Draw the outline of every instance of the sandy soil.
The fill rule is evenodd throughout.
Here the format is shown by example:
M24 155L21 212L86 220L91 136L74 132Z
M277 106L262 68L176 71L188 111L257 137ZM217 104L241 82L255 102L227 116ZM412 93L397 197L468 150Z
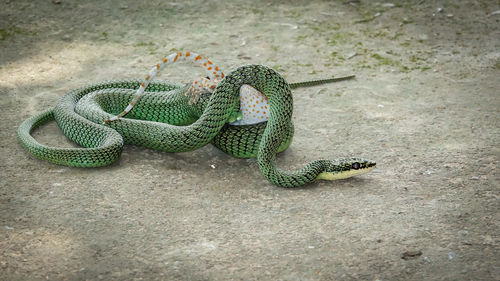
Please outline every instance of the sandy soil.
M500 280L499 212L500 100L500 4L496 1L405 1L401 2L341 1L238 1L222 4L188 1L22 1L5 0L0 2L0 107L1 111L0 194L0 280L443 280ZM290 81L354 74L357 80L299 90L294 93L296 134L293 145L279 157L279 166L294 169L313 159L358 156L378 160L377 170L357 178L333 182L319 182L300 189L285 189L272 186L263 178L253 160L233 159L211 146L189 153L170 154L127 145L118 163L102 169L67 168L40 161L27 154L17 142L16 131L20 121L51 106L69 90L105 79L142 78L154 63L174 50L193 50L209 56L227 71L247 63L265 64L278 70ZM160 79L190 81L201 75L199 68L178 64L160 75ZM49 145L69 145L54 123L34 132L38 140Z

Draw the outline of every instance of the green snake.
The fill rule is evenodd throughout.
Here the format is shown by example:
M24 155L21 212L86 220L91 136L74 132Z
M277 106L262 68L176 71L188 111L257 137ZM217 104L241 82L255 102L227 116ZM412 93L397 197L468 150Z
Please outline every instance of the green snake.
M90 85L74 90L63 96L56 106L26 120L19 126L18 133L19 141L30 153L39 158L57 164L79 167L97 167L112 164L120 155L124 144L133 144L167 152L192 151L211 142L223 151L236 157L245 158L256 157L260 171L273 184L284 187L300 186L320 179L333 180L349 177L370 171L376 166L375 162L358 158L345 158L333 160L317 160L296 171L286 171L277 167L275 161L277 153L284 150L290 145L293 135L293 124L291 120L293 107L291 87L308 86L308 82L289 85L276 71L261 65L248 65L237 68L220 81L212 94L202 94L196 104L189 104L189 98L184 94L189 87L181 83L163 82L151 82L147 87L143 96L127 117L102 125L104 121L121 111L133 97L141 82L137 80L109 81ZM267 97L270 105L270 116L268 121L253 125L231 126L228 121L239 109L239 88L245 84L252 86ZM54 118L64 134L73 141L85 148L55 148L39 144L31 135L33 130Z

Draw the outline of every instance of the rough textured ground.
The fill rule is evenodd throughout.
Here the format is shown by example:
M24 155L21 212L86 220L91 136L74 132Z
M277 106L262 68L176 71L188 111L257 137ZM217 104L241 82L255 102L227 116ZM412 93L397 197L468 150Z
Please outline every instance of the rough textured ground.
M222 4L188 1L24 1L0 2L0 128L0 280L172 280L500 280L499 214L500 98L500 4L496 1L398 1L390 2L344 1L238 1ZM209 56L227 71L247 63L265 64L278 70L290 81L353 74L358 78L333 85L298 90L294 93L296 136L290 149L280 155L279 166L297 169L309 160L325 157L358 156L378 160L378 169L361 177L335 182L319 182L300 189L285 189L272 186L262 177L253 160L236 160L209 146L190 153L169 154L127 145L119 162L109 167L98 169L65 168L34 159L16 142L17 125L24 119L51 106L68 91L88 83L107 79L142 78L159 59L175 50L193 50ZM197 67L177 64L160 75L164 79L191 81L202 73ZM34 133L41 142L53 145L69 145L54 123Z

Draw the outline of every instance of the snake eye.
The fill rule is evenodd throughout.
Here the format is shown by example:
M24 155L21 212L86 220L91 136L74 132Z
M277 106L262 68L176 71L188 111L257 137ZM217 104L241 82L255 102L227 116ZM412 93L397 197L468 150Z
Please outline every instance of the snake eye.
M352 168L356 170L358 170L360 167L360 163L356 162L352 164Z

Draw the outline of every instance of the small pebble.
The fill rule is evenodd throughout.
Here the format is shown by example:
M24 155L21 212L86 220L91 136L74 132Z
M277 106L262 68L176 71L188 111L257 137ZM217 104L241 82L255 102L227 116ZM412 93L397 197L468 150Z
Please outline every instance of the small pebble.
M292 29L298 29L298 26L293 24L287 23L282 23L279 25L286 26L287 26L291 28Z
M350 59L358 54L354 51L355 52L352 52L346 55L345 56L346 59Z
M455 258L456 254L453 252L449 252L448 255L449 260L453 260Z
M422 251L418 250L420 251L408 251L404 252L401 256L401 258L406 260L415 259L422 255Z

